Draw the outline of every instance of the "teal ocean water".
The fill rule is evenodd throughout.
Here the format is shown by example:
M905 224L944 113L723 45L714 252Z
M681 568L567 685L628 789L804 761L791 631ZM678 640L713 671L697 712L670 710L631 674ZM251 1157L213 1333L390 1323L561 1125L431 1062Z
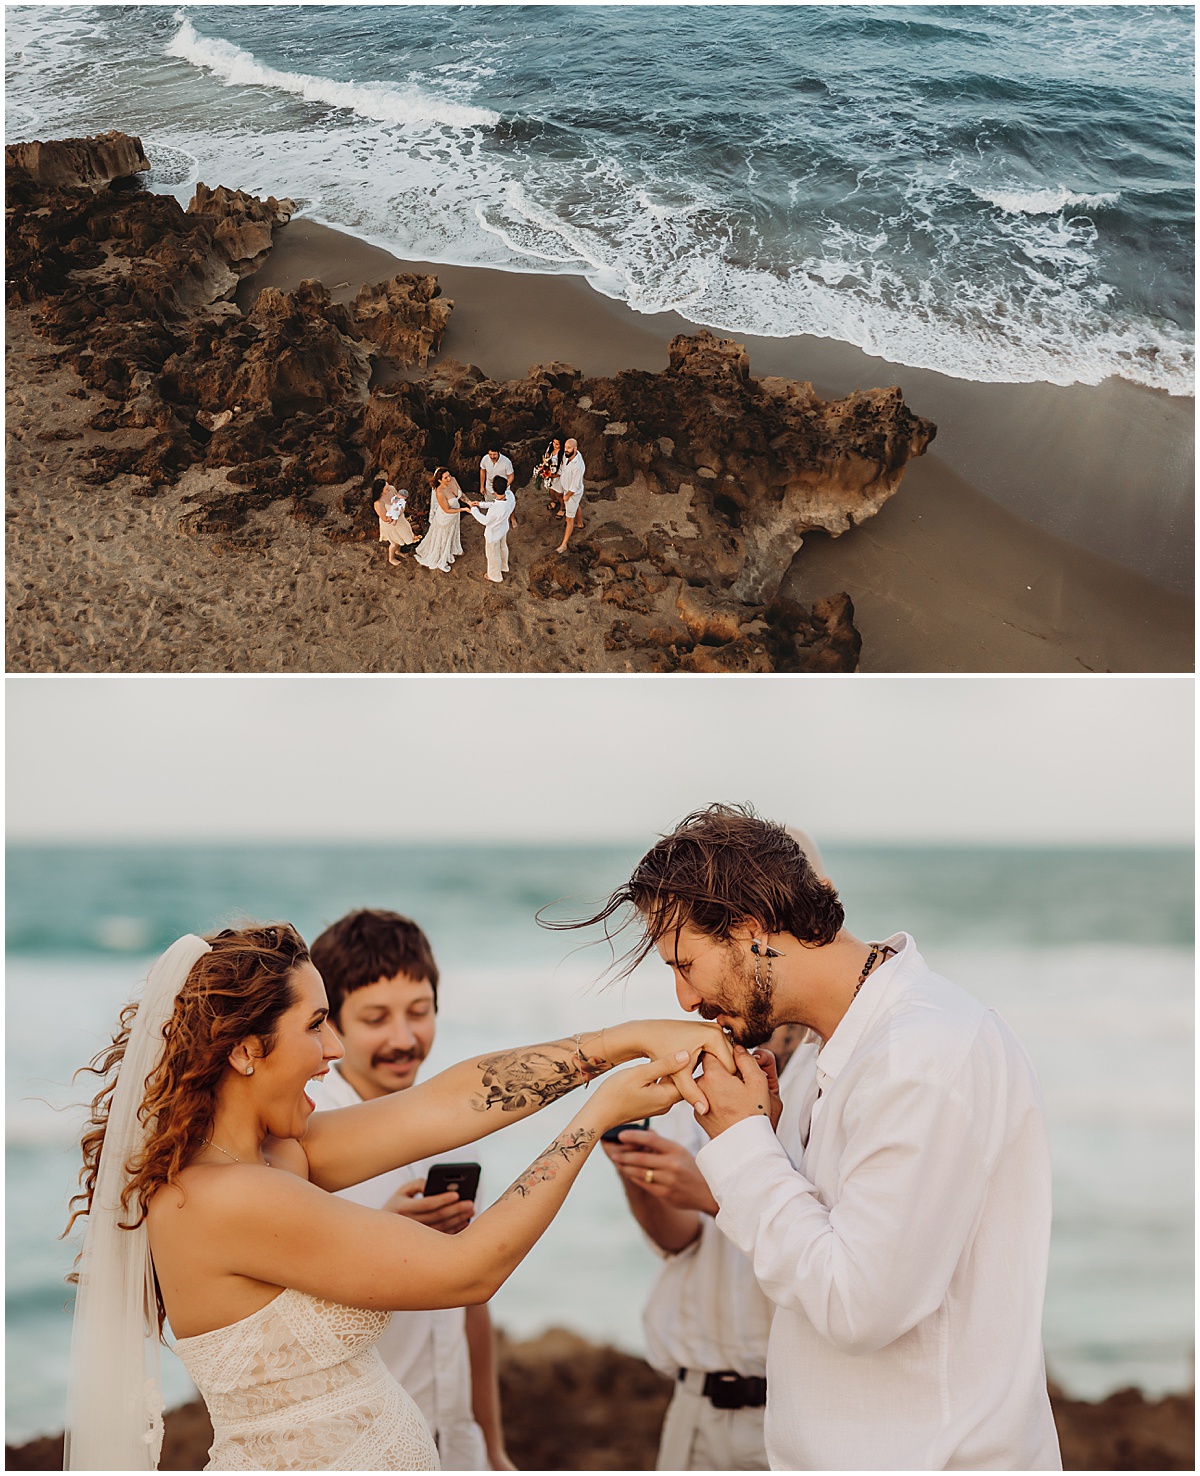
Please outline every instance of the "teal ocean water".
M99 1047L157 950L183 931L206 931L248 916L289 918L309 937L352 905L386 905L410 913L430 934L444 975L438 1041L428 1071L485 1048L543 1039L625 1017L677 1013L667 970L647 965L625 986L601 987L606 952L537 928L537 909L579 913L623 878L641 848L305 847L10 847L7 874L7 1439L62 1428L69 1323L71 1243L58 1241L77 1170L75 1140L86 1080L71 1087L70 1074ZM1131 1382L1155 1393L1191 1384L1193 1354L1193 866L1191 853L1172 851L829 848L825 857L860 936L910 930L932 965L1002 1012L1030 1048L1045 1093L1054 1157L1056 1208L1044 1337L1051 1374L1077 1394L1093 1398ZM492 1304L497 1323L519 1337L556 1324L638 1351L640 1309L656 1264L628 1217L610 1165L590 1162L557 1221ZM572 1112L569 1100L488 1140L482 1200L500 1194ZM186 1398L189 1387L177 1364L168 1370L168 1397Z
M641 312L676 308L692 321L734 333L832 337L892 361L972 380L1095 384L1110 376L1187 395L1193 377L1193 11L1187 6L286 6L10 6L6 12L6 136L9 141L120 128L140 134L154 167L152 185L189 195L196 179L297 198L307 213L410 257L539 273L572 272Z

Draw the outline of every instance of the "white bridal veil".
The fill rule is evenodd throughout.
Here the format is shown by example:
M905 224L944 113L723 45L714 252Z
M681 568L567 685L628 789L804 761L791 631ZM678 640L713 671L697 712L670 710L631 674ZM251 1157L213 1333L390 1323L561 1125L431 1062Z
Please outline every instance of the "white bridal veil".
M91 1210L87 1217L75 1301L69 1375L64 1470L157 1470L163 1432L157 1303L146 1223L133 1230L120 1229L119 1221L130 1218L121 1205L127 1165L145 1139L146 1129L138 1120L147 1077L160 1060L164 1046L162 1032L190 970L210 946L194 934L178 939L152 967L134 1020L112 1100Z

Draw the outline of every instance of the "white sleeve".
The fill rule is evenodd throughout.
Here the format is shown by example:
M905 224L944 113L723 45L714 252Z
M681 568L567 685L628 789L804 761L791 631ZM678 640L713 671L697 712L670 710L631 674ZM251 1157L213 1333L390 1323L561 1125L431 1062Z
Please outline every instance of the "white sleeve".
M475 520L486 527L489 521L488 515L482 512L476 507L472 506L468 509Z
M821 1335L843 1352L857 1355L879 1350L912 1328L942 1304L957 1264L977 1224L986 1194L989 1123L977 1103L966 1099L943 1080L912 1077L886 1080L879 1090L855 1092L858 1103L841 1159L837 1202L827 1208L812 1183L793 1166L765 1118L744 1119L710 1141L697 1158L720 1208L717 1225L750 1259L763 1293L778 1306L801 1310Z

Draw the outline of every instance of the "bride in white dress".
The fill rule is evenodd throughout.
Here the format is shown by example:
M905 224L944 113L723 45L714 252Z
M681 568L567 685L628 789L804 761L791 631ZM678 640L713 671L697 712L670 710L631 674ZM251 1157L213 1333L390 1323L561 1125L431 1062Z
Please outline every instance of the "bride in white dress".
M545 1230L595 1143L609 1127L703 1098L691 1075L702 1050L733 1066L731 1049L718 1027L695 1021L636 1021L463 1062L407 1091L340 1110L317 1113L303 1087L344 1053L329 1021L324 986L299 935L286 923L179 939L151 970L141 1002L127 1007L112 1041L89 1068L103 1079L82 1144L84 1164L75 1214L87 1217L78 1273L68 1406L67 1469L155 1470L163 1432L157 1344L165 1319L212 1416L215 1437L207 1470L423 1470L437 1467L437 1450L417 1406L387 1371L374 1346L393 1309L435 1309L489 1300ZM450 1238L414 1220L344 1201L334 1191L479 1139L639 1055L656 1058L604 1080L557 1138L504 1195L462 1232Z
M462 553L460 518L463 510L460 506L461 488L456 480L446 468L438 467L433 474L429 529L414 555L417 562L428 568L448 573L455 558Z

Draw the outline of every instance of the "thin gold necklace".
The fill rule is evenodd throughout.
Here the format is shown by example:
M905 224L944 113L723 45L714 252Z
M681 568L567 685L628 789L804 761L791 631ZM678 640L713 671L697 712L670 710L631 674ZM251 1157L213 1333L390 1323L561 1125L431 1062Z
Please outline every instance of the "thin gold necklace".
M205 1138L201 1140L204 1145L211 1146L239 1164L243 1164L245 1162L216 1143L209 1139ZM264 1160L264 1166L272 1166L269 1161Z

